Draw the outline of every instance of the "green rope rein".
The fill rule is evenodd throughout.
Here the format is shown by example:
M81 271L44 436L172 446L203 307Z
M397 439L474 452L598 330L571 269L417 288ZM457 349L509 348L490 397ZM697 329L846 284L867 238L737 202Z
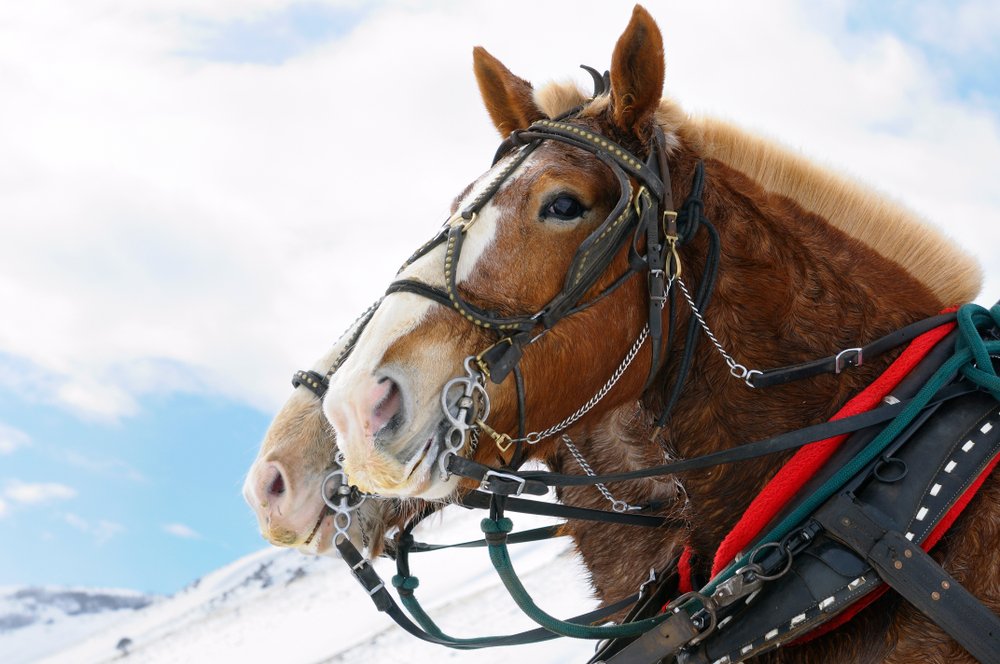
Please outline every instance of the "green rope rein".
M806 500L761 539L758 544L778 541L798 526L822 504L880 454L904 430L935 394L959 372L969 381L979 386L1000 401L1000 378L994 369L990 355L1000 353L1000 341L985 341L982 334L990 328L1000 328L1000 303L988 309L976 304L965 304L959 310L957 316L959 334L953 356L945 362L898 416L864 449ZM734 575L736 571L749 563L750 554L746 554L734 561L699 591L703 595L710 595L721 583Z
M419 580L414 576L403 577L397 574L392 577L391 583L397 590L401 603L417 624L428 633L437 638L451 642L451 647L458 649L475 649L481 647L488 647L497 639L503 637L491 636L468 638L453 637L443 632L440 628L426 612L415 596L413 592L419 585ZM556 639L558 635L553 634L543 640Z
M588 639L601 639L637 636L649 630L669 618L669 613L640 621L618 625L591 626L568 622L558 619L539 608L521 583L513 568L507 547L506 540L513 527L512 521L508 518L493 519L485 517L480 525L488 543L490 559L508 592L520 609L531 619L541 626L557 634L573 638Z

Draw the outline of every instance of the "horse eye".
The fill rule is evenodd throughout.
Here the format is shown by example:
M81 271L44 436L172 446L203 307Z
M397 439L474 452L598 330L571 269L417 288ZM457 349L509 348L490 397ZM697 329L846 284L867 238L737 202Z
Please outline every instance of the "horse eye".
M587 211L581 202L569 195L564 194L559 196L550 203L542 210L541 219L553 218L564 221L572 220L581 217Z

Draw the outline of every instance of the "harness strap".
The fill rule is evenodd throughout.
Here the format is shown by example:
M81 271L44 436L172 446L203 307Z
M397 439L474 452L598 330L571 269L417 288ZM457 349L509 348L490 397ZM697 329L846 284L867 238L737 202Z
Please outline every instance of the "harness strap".
M836 538L863 556L875 569L881 578L908 601L931 619L983 664L1000 664L1000 619L950 575L919 546L908 540L900 532L883 526L860 505L842 493L830 507L817 513L815 518Z
M699 635L699 630L686 611L682 610L671 614L668 619L642 635L608 660L608 664L649 664L653 662L668 661Z
M769 370L750 376L749 380L753 387L765 387L780 385L826 373L838 373L847 368L861 366L864 360L870 359L910 341L930 330L955 320L957 312L950 312L921 320L906 326L874 341L863 347L845 349L832 356L781 368Z
M569 519L653 528L674 527L685 527L690 524L685 520L666 517L600 510L508 497L505 502L505 510L520 513ZM460 498L459 504L470 508L489 509L491 499L489 494L479 491L473 491ZM659 508L660 504L653 504L648 507L653 510Z
M626 481L693 471L785 451L892 420L912 404L913 400L906 400L895 404L887 405L853 416L817 424L760 441L748 443L714 453L635 471L594 476L562 474L543 471L523 471L497 479L491 477L490 482L497 482L500 495L509 495L522 485L521 493L543 495L549 486L577 486ZM493 469L489 467L456 455L449 459L448 470L456 475L481 481ZM937 391L926 405L933 405L979 390L977 386L963 383L944 387Z

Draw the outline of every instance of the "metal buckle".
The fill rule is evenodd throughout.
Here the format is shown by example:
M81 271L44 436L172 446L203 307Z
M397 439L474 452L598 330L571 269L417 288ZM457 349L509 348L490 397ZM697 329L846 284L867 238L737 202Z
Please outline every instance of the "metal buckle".
M446 226L450 227L461 226L462 231L466 232L477 219L477 212L471 212L471 217L467 218L464 215L464 211L460 210L451 216L446 223Z
M510 495L517 496L521 495L526 485L526 479L515 475L491 470L487 470L480 483L479 490L488 493L496 493L489 488L489 481L490 477L496 477L505 480L513 481L519 483L516 491L512 494L500 494L503 495Z
M835 373L840 374L845 367L858 367L863 365L863 348L858 347L841 350L835 357ZM854 354L854 356L843 359L846 354Z
M664 270L656 269L652 269L648 271L647 280L647 284L650 300L659 304L660 309L664 308L667 299L666 294L666 274ZM660 288L664 293L660 295L654 295L654 279L658 279L661 281Z

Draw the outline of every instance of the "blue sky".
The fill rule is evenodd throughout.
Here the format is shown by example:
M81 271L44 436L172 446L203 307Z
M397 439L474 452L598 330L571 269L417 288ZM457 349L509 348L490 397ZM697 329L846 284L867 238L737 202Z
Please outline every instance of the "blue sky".
M481 43L528 80L572 77L586 85L579 62L603 67L631 9L631 2L593 2L566 16L555 2L289 2L285 0L154 0L127 8L112 0L42 0L0 6L0 154L0 394L0 583L120 586L167 593L264 544L239 490L268 422L288 394L291 371L311 364L390 278L400 260L440 222L451 197L487 165L496 141L471 77L469 51ZM1000 197L994 181L1000 166L1000 20L996 3L802 3L776 0L765 3L647 3L666 33L667 91L691 109L725 115L872 183L943 227L987 266L987 301L1000 297ZM525 25L517 16L526 12L538 18Z

